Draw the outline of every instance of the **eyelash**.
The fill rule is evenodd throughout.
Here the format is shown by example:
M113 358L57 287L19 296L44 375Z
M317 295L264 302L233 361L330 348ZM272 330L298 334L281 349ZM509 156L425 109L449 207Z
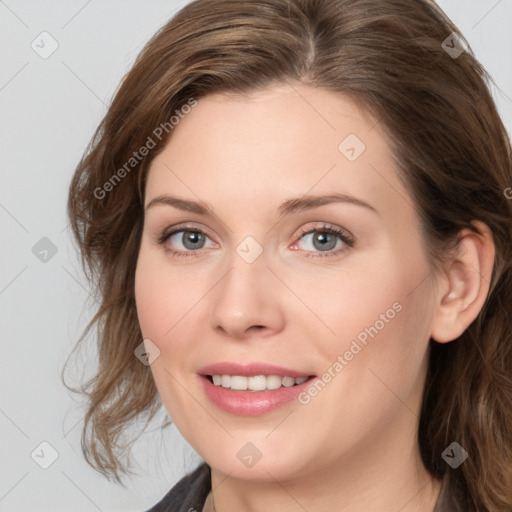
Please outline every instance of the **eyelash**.
M345 231L325 223L322 227L308 228L302 228L299 233L297 240L299 240L307 234L316 233L329 233L337 236L346 246L333 251L303 251L306 257L315 258L334 257L347 250L354 247L355 242L354 238ZM207 233L200 229L194 226L184 225L176 226L171 232L164 231L157 239L158 244L164 245L170 237L179 232L191 232L203 234L209 238ZM201 255L200 250L191 250L185 251L175 250L165 246L165 250L173 256L184 257L197 257ZM311 253L315 253L314 257Z

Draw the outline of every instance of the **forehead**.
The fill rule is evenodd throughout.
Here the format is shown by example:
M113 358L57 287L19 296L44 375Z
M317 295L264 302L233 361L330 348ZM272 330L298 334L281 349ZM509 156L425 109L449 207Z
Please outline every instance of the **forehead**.
M213 94L199 100L197 104L174 128L166 147L153 161L149 171L146 192L146 202L156 195L167 192L184 196L191 199L202 199L226 207L231 203L234 209L272 208L284 198L308 193L315 194L331 192L349 193L370 202L378 208L398 210L409 207L403 197L408 195L396 173L396 165L390 151L382 124L348 98L326 90L302 85L277 85L244 97L225 94Z

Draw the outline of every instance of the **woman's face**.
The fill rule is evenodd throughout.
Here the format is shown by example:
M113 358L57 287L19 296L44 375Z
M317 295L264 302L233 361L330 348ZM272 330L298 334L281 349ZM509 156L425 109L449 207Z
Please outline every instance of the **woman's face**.
M271 87L246 99L213 94L203 99L175 126L169 144L152 162L147 181L145 221L137 267L135 289L138 315L142 332L161 352L150 366L161 398L173 422L195 450L216 470L242 478L283 480L339 466L354 468L395 456L397 464L416 449L416 431L427 366L427 353L434 308L434 279L422 246L419 221L410 196L401 183L381 125L341 95L301 85ZM211 374L226 387L282 387L263 391L224 388L209 381ZM314 376L301 385L283 377ZM174 199L152 202L167 195ZM226 362L224 367L206 368ZM161 244L157 241L172 232Z

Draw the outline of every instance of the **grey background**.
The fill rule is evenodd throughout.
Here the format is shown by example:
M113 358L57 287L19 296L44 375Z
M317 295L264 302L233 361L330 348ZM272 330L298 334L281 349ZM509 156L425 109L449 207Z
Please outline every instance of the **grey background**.
M1 178L0 199L0 337L1 341L0 408L0 512L141 511L151 507L182 475L200 460L172 425L162 436L155 430L144 433L137 442L133 453L140 475L127 481L127 489L109 482L88 466L82 456L80 446L82 412L79 402L62 387L58 374L92 311L88 288L68 232L65 205L70 178L79 159L103 115L122 76L128 71L142 45L186 1L142 0L36 1L0 0L0 131ZM469 40L473 49L498 84L492 89L509 133L512 129L512 0L441 0L440 4ZM49 58L43 60L30 45L42 45L39 35L46 30L59 46ZM93 368L94 346L94 339L82 356L84 368ZM50 444L59 456L46 470L33 461L50 462L51 449L39 446L42 441ZM49 248L45 263L35 255ZM50 48L50 38L39 51Z

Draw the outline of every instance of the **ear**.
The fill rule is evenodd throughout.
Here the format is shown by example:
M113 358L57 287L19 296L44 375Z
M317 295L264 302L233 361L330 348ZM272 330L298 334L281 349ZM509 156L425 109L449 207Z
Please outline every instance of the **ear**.
M479 221L475 221L471 223L478 229L479 233L466 228L459 233L459 241L454 251L454 258L447 262L439 276L439 281L436 296L436 303L432 323L431 338L440 343L446 343L459 337L480 313L489 291L495 255L495 247L492 233L487 225Z

